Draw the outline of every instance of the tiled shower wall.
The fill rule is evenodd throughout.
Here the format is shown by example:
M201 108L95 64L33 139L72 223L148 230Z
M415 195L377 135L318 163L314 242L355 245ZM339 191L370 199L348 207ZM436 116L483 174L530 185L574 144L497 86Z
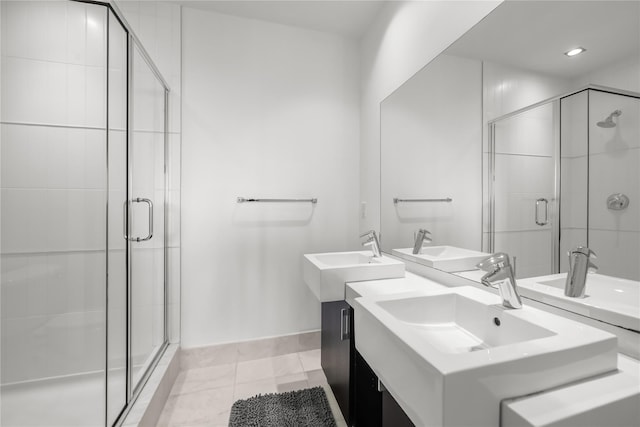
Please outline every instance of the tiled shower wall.
M495 198L495 251L504 251L517 259L517 277L528 277L547 274L551 271L552 265L551 251L552 243L551 221L545 225L539 225L536 220L543 220L542 208L536 217L536 200L542 198L550 201L549 214L553 213L554 175L554 112L557 104L549 103L495 123L495 162L494 166L495 178L494 190Z
M2 2L2 56L1 177L2 231L1 240L2 296L2 384L104 369L105 284L105 204L106 196L105 107L105 44L106 30L104 7L69 1L25 2ZM168 227L169 339L174 342L179 341L180 230L180 7L162 2L145 2L144 11L131 9L135 2L127 2L126 17L170 84Z
M589 98L589 247L598 253L599 273L640 281L640 265L638 261L640 250L640 99L612 94L591 91ZM612 210L607 208L606 200L608 196L615 193L622 193L628 196L630 200L629 206L623 210ZM618 125L614 128L602 128L597 126L597 122L602 121L615 110L621 110L622 114L616 121Z
M595 263L599 268L599 273L634 280L640 280L640 267L637 261L640 250L640 209L637 204L640 199L640 181L637 174L640 169L640 99L596 91L585 91L563 100L563 116L562 191L562 195L561 271L568 271L567 258L564 254L571 248L578 245L587 245L598 255ZM623 193L631 199L628 209L612 210L607 208L606 198L613 193ZM613 128L603 128L596 125L615 110L622 110L622 115L614 120L618 125Z
M2 267L2 383L7 383L102 369L104 365L105 286L106 258L105 226L106 174L105 92L106 60L105 50L106 16L99 6L70 2L2 2L2 108L1 163L2 231L1 239Z

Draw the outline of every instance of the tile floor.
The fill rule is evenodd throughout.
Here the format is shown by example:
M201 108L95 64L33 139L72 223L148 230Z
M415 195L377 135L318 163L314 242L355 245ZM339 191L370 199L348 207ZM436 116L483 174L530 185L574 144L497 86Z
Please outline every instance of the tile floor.
M231 406L237 400L261 394L290 391L317 386L323 386L325 390L338 427L347 427L320 365L320 350L309 350L253 360L241 361L208 367L193 368L181 371L178 376L158 422L158 426L167 427L227 427Z

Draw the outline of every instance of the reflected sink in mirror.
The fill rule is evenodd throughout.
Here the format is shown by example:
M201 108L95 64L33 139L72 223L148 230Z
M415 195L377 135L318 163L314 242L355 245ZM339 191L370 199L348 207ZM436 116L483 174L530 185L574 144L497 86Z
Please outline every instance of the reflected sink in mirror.
M617 338L611 334L529 306L514 310L506 310L497 296L472 287L460 287L417 295L389 295L376 298L359 297L355 299L354 309L357 334L356 347L415 425L457 426L461 425L490 426L499 425L500 403L502 399L530 394L615 370L617 365Z
M458 272L476 269L476 264L490 256L492 254L451 246L442 245L444 246L424 246L419 254L413 254L413 248L392 249L392 254L401 258L419 263L423 265L447 272Z
M353 252L322 253L318 254L305 254L303 258L303 279L319 301L323 302L345 300L345 283L370 280L397 278L404 277L405 269L404 263L386 256L374 257L371 251L357 251Z
M566 279L566 273L559 274L522 279L518 281L519 289L522 295L541 302L553 305L560 308L614 325L640 332L640 282L608 276L596 273L587 275L585 298L575 298L564 296L564 290Z
M315 259L320 263L324 264L330 267L376 263L375 258L370 254L372 253L367 254L360 252L347 252L343 253L335 253L319 254L315 255Z

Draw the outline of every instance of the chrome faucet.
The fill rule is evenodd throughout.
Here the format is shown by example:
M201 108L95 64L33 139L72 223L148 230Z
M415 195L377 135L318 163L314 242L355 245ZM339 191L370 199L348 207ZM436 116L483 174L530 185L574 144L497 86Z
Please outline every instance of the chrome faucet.
M360 235L360 238L366 237L368 239L361 245L366 246L370 246L374 257L381 257L380 246L378 236L374 230L370 230Z
M488 287L497 287L501 296L503 306L507 308L514 309L522 308L522 303L518 292L513 270L510 263L508 254L504 253L496 253L476 265L479 269L489 272L481 278L482 284Z
M432 242L431 234L428 230L424 229L419 229L416 235L414 244L413 253L414 254L418 254L420 253L425 240L428 242Z
M584 246L578 246L568 252L569 260L569 271L567 275L564 294L569 297L579 298L583 298L586 290L586 278L589 271L593 272L597 270L597 266L591 262L591 258L596 258L596 254L590 249Z

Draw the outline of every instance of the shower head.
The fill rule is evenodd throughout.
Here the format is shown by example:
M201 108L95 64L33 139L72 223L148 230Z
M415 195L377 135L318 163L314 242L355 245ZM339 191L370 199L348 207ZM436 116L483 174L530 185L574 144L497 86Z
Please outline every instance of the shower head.
M616 124L613 120L613 117L618 117L622 114L622 110L616 110L610 114L604 121L597 122L597 126L604 128L612 128L616 126Z

